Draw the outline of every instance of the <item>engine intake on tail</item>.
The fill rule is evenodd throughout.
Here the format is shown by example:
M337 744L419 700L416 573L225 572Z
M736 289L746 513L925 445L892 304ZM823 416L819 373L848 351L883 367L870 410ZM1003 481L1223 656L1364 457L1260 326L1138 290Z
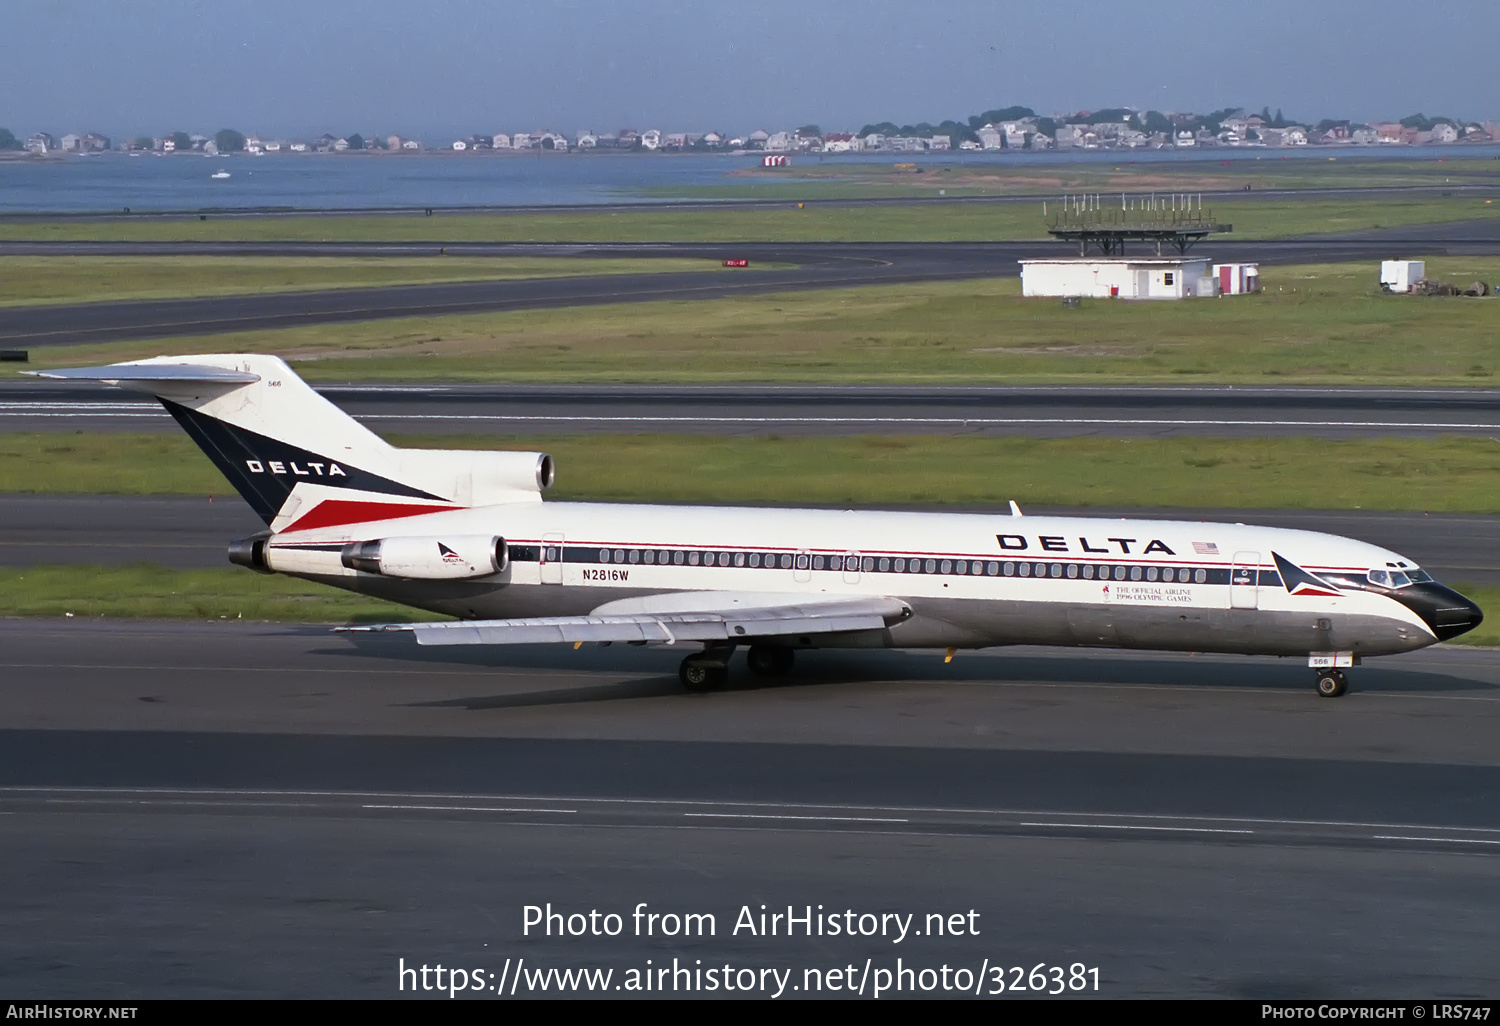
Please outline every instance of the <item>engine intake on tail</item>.
M508 547L504 537L460 536L456 537L409 537L350 542L342 549L341 562L345 568L394 578L420 580L448 580L488 576L506 570L509 565Z
M542 492L551 487L555 477L555 465L551 455L535 452L397 449L403 481L409 481L432 493L446 497L462 505L475 506L539 500Z

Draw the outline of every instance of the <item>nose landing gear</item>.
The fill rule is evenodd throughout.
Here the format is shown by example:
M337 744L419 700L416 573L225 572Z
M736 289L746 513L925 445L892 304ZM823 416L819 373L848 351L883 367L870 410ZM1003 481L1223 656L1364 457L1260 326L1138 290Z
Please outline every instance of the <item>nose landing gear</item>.
M1316 688L1320 697L1329 698L1336 698L1346 694L1348 683L1346 675L1338 669L1319 669L1316 676Z
M689 656L682 661L679 670L679 679L686 690L693 692L708 692L722 687L727 680L728 670L726 665L714 663L699 656Z

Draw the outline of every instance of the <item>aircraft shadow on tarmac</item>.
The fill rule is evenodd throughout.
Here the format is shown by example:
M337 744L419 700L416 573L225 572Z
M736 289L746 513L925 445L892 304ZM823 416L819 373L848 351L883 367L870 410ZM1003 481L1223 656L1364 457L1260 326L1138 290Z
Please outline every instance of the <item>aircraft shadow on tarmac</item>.
M1296 660L1131 656L1114 659L1102 654L1081 655L1061 649L1056 655L1036 655L1034 649L1012 654L998 649L980 653L962 653L950 664L934 653L833 651L801 652L791 677L776 679L753 677L738 658L732 662L727 691L779 690L851 684L994 684L1150 687L1169 689L1222 688L1282 692L1311 691L1311 672ZM371 658L473 668L602 674L606 679L581 686L571 683L546 688L546 677L536 679L526 691L410 703L415 706L492 709L677 696L694 700L712 700L712 694L696 695L683 691L675 672L678 656L668 651L620 646L588 646L581 650L544 646L418 648L409 638L373 637L357 635L353 647L316 649L310 654L348 658ZM1467 693L1500 690L1496 684L1451 673L1373 661L1357 669L1353 687L1360 691L1413 695Z

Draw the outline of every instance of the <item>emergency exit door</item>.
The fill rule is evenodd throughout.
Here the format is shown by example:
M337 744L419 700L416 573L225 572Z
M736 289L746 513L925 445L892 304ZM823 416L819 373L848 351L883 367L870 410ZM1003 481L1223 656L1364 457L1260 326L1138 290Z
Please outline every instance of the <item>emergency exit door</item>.
M544 534L539 560L540 570L540 583L545 584L561 584L565 536L559 533Z
M861 576L861 555L857 552L846 552L842 558L843 582L850 584L856 584L860 582Z

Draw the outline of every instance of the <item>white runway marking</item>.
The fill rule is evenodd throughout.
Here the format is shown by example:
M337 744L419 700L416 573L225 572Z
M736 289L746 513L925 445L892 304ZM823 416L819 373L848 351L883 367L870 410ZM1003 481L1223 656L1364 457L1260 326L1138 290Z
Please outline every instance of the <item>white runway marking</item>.
M906 823L911 821L904 818L865 817L859 816L822 816L779 814L729 813L690 813L683 813L684 818L722 818L764 820L787 820L837 822L867 822Z
M1433 431L1500 430L1500 422L1446 422L1373 420L1318 420L1233 418L1011 417L790 416L498 414L373 414L355 416L362 421L603 424L636 425L901 425L947 427L1103 426L1182 427L1399 429ZM0 417L115 418L166 418L168 413L151 403L94 404L34 402L0 404Z
M521 807L468 806L446 805L370 804L363 804L360 808L369 809L411 811L451 811L517 813L544 813L575 814L579 811L575 809Z
M367 414L356 419L378 420L603 423L640 424L678 423L687 424L922 424L948 426L1069 425L1102 426L1140 425L1161 426L1182 425L1195 426L1278 427L1418 428L1432 430L1500 430L1500 422L1426 422L1345 420L1339 421L1179 418L1098 418L872 417L632 416L399 414Z
M928 828L953 827L959 822L1005 828L1131 831L1176 834L1256 836L1273 840L1282 834L1306 838L1327 832L1329 841L1374 840L1500 846L1500 828L1302 819L969 808L719 801L690 799L517 795L481 795L318 790L46 787L0 785L0 799L33 799L48 805L75 807L91 805L243 807L252 808L336 808L346 801L363 810L545 814L606 816L621 810L686 819L761 821L770 829L775 822L897 824ZM1410 831L1403 834L1368 834L1370 829Z
M1252 834L1256 831L1248 829L1211 828L1194 827L1160 826L1129 824L1073 823L1055 822L1034 822L1022 821L1015 825L1027 827L1115 830L1151 831L1221 834Z

